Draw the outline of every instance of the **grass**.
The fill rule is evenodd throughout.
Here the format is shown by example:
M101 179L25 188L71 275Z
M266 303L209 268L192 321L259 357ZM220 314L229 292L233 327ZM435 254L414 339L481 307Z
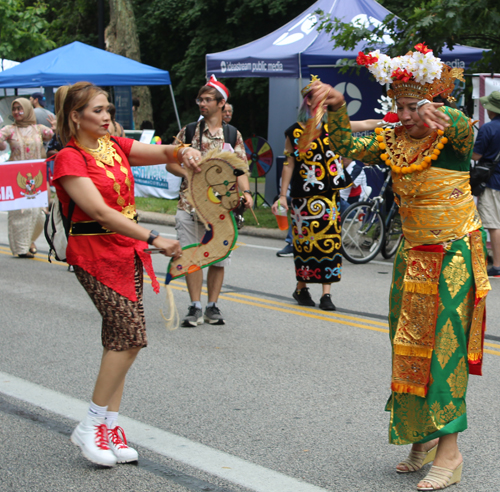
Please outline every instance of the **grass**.
M145 211L156 212L171 215L175 215L177 207L177 200L171 200L149 197L136 197L135 200L137 209ZM260 227L276 229L278 228L276 218L269 207L264 208L262 199L258 197L257 207L254 211L260 225ZM245 221L245 225L252 226L258 226L251 212L247 210L244 214Z
M174 199L170 200L161 198L147 197L135 197L136 208L143 211L156 212L171 215L175 215L177 208L178 200Z

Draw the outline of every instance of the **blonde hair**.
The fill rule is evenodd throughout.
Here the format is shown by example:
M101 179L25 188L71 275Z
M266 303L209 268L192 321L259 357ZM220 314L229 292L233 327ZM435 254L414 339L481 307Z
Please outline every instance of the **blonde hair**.
M63 107L64 102L69 88L71 86L67 85L66 85L59 87L55 94L54 99L54 103L55 111L56 115Z
M90 100L100 94L102 94L108 97L108 93L99 87L89 82L79 82L68 87L67 92L62 108L57 113L57 127L61 142L64 146L72 137L76 137L76 126L70 116L74 110L81 114L87 106Z

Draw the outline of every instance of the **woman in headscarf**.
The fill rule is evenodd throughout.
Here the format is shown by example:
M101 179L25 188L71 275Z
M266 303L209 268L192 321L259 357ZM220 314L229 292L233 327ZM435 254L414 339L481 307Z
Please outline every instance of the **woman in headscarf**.
M474 135L471 121L462 112L432 101L439 95L446 98L453 92L455 79L462 79L462 70L449 67L434 56L422 42L404 56L391 58L377 51L358 57L358 63L365 65L381 84L391 83L390 97L394 99L401 125L393 129L376 129L373 137L353 138L343 95L328 85L316 83L313 89L313 107L327 106L331 150L368 164L385 164L391 168L395 198L399 204L404 238L396 254L390 297L389 325L392 348L392 392L385 409L391 413L389 439L394 445L413 444L409 457L395 467L398 473L416 472L426 463L434 462L430 472L417 486L417 490L438 490L460 481L463 459L458 447L458 433L467 429L466 394L469 374L481 375L485 321L485 295L491 289L486 272L485 235L470 189L470 165Z
M46 154L43 142L52 139L53 132L50 128L36 123L35 113L30 101L24 98L18 98L13 101L11 107L14 124L6 126L0 129L0 150L5 150L8 142L11 150L10 161L45 159ZM41 233L43 229L45 215L42 208L32 208L10 211L8 213L8 227L9 243L12 254L24 258L33 258L37 251L35 241Z

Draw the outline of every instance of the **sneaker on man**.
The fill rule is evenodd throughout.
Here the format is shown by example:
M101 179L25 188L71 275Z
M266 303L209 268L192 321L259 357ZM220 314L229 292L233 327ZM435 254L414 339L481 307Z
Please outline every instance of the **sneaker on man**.
M205 310L204 316L204 320L208 323L214 325L223 325L226 323L225 322L221 314L220 309L216 306L212 306L208 307L208 305Z
M275 254L279 257L288 257L293 256L293 245L289 243L286 243L286 246Z
M203 323L203 319L202 310L194 305L190 305L186 316L183 320L181 324L182 327L190 328L195 327Z
M71 435L71 442L80 447L83 455L91 462L104 466L113 467L117 462L117 458L109 446L108 437L108 430L103 418L100 418L87 416L85 420L79 423Z
M336 307L335 306L331 300L331 298L330 294L324 294L320 299L319 308L326 311L335 311Z
M136 450L128 446L125 434L122 428L116 425L113 429L108 429L109 446L112 451L116 457L117 463L126 463L133 462L138 460L138 454Z
M297 301L299 305L306 306L315 306L315 302L312 300L311 296L307 287L305 287L299 290L297 289L292 293L293 298Z
M500 267L491 266L491 267L487 269L488 278L489 277L500 277Z

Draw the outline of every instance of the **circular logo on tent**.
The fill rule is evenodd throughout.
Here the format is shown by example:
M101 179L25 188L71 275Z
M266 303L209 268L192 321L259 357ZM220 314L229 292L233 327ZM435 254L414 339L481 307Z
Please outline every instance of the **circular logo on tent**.
M273 45L283 46L288 45L301 40L313 30L315 26L319 19L315 15L311 13L306 16L307 17L302 18L295 24L285 33L278 37L273 43Z
M225 61L221 61L220 68L221 66L221 72L224 73L226 72L226 63Z
M348 115L351 117L357 113L361 107L362 101L362 96L360 90L353 83L349 82L341 82L334 87L335 89L343 94L346 102Z

